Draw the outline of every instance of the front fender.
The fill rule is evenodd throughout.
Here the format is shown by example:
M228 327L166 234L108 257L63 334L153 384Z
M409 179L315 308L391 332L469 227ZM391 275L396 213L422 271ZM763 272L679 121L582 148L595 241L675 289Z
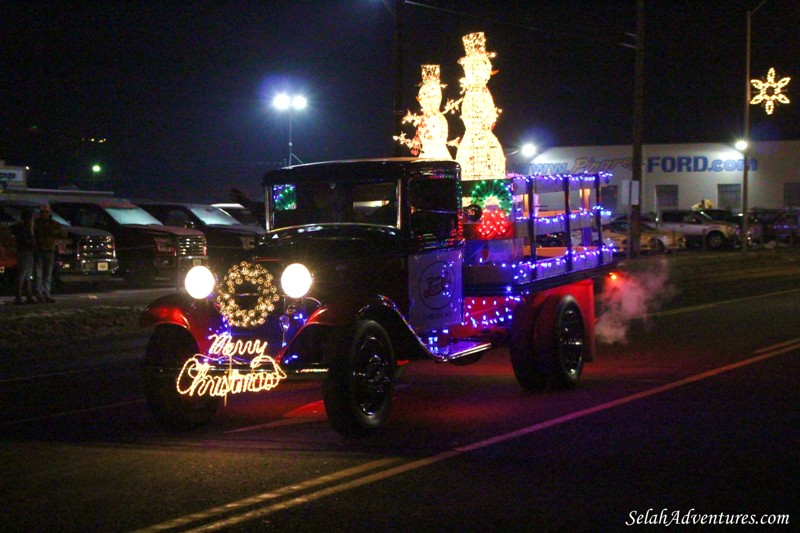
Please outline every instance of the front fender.
M329 364L329 357L335 355L339 341L358 320L373 320L383 327L389 336L400 364L409 359L418 359L424 357L427 353L419 339L394 302L388 298L380 295L374 295L366 298L343 298L328 304L324 304L309 317L307 321L281 352L281 360L285 365L307 368L327 368Z
M183 328L189 332L196 341L201 352L207 349L210 344L209 332L219 331L223 324L222 318L216 308L210 300L197 300L182 292L164 296L151 303L143 312L140 318L140 326L146 328L157 327L163 325L175 325Z

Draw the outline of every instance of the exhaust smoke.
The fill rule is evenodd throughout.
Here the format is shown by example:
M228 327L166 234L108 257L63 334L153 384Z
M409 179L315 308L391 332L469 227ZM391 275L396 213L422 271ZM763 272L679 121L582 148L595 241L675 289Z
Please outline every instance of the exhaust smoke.
M598 299L599 308L595 331L597 340L606 344L627 344L631 323L639 319L646 320L648 314L657 310L678 292L669 282L669 270L667 260L662 257L659 261L649 264L642 270L629 272L614 279L607 280Z

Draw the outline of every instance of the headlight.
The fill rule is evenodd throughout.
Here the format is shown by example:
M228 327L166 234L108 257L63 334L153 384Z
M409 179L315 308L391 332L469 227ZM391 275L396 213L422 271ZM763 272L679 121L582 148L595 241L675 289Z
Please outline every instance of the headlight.
M195 266L188 271L186 275L184 284L188 294L197 300L204 299L210 295L214 289L216 280L214 275L211 270L204 266Z
M313 279L308 269L303 265L299 263L295 263L287 266L281 277L281 285L284 292L291 298L300 298L307 293L311 286Z

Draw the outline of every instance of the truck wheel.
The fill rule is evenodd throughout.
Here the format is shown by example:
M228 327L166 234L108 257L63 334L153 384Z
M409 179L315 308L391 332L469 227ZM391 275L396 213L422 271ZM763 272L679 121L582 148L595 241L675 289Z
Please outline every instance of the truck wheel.
M343 340L331 361L328 375L323 386L324 403L329 420L334 429L345 436L362 436L380 427L385 421L391 406L396 370L396 363L390 340L386 332L378 323L368 320L362 320L357 322Z
M221 402L221 398L208 396L196 397L179 394L176 385L176 380L185 362L199 351L196 343L189 333L177 326L161 326L155 330L149 342L142 368L143 387L149 408L158 423L168 429L179 431L195 429L208 423L214 416Z
M586 335L580 307L574 297L568 295L561 298L553 296L544 302L536 315L532 334L523 346L511 346L511 360L517 380L522 387L529 390L537 390L549 386L555 389L565 389L572 388L578 383L583 366L586 350Z
M706 236L706 246L708 249L715 250L719 249L723 246L725 242L725 237L719 232L715 231L710 233Z

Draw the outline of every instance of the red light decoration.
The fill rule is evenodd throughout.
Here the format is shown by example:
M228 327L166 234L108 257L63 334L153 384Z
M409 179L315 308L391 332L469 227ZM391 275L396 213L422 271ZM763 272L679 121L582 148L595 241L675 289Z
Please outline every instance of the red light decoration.
M478 232L481 238L487 240L508 238L512 237L512 225L505 211L501 209L499 210L487 210L483 212L478 228Z

